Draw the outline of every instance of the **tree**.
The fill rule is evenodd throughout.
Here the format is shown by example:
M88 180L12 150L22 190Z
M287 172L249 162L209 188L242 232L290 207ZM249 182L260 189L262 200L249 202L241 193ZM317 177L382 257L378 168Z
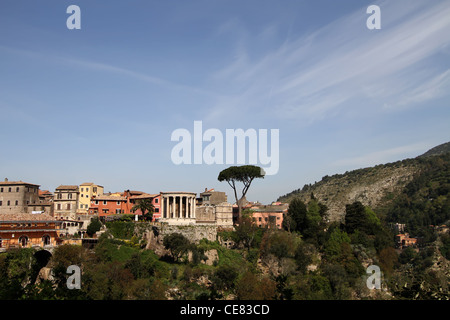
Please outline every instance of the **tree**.
M189 241L185 236L180 233L172 233L164 237L163 244L165 248L169 250L171 254L175 261L178 261L181 256L187 252L190 246L190 242Z
M319 237L323 237L323 231L325 228L324 217L327 210L326 206L320 204L312 195L307 206L301 199L295 198L290 202L286 217L283 221L283 228L290 232L299 232L303 235L304 239L317 244Z
M326 227L323 223L323 218L320 213L321 209L317 200L313 199L308 203L308 209L306 215L306 221L305 230L302 230L302 234L304 235L305 239L312 239L316 242L318 237L320 233Z
M237 284L236 293L238 300L271 300L275 298L277 291L276 283L272 280L268 278L259 279L256 275L249 271L246 271L239 280Z
M226 180L233 190L238 208L238 221L240 222L241 217L242 199L245 197L252 182L256 178L264 178L264 170L258 166L250 165L238 166L240 167L234 166L230 167L221 171L217 179L221 182ZM236 185L237 182L241 182L245 185L242 190L241 196L238 200L237 186Z
M357 201L355 203L349 204L346 205L345 224L345 228L347 232L348 233L352 233L357 229L361 229L365 226L366 222L366 214L364 205L361 202Z
M283 221L283 224L286 230L290 231L300 231L304 229L306 225L307 208L304 202L298 198L294 198L290 203L288 208L287 217L286 221Z
M266 256L270 254L281 260L283 258L290 258L294 257L296 248L299 238L295 235L282 230L271 229L265 232L263 239L260 246L260 250L261 256Z
M147 220L151 221L153 216L154 208L154 206L152 202L152 199L148 198L144 198L146 199L141 199L137 200L137 203L131 208L131 212L135 213L138 210L140 210L145 220Z
M214 287L219 290L226 290L234 288L235 284L235 280L238 278L239 274L238 270L235 266L227 265L222 265L217 268L214 273L212 278L213 284Z
M36 259L34 255L34 249L30 248L24 248L20 249L13 249L1 254L0 257L0 299L19 299L26 294L26 292L34 280L33 271L33 266L36 265Z
M244 210L239 225L235 227L235 230L232 235L233 240L237 243L241 243L249 252L251 247L255 244L255 239L258 235L261 229L257 227L252 218L253 211L249 210Z
M86 233L91 237L98 231L101 229L102 224L99 220L98 218L93 218L87 228Z
M326 255L328 258L332 258L340 256L342 252L342 244L345 243L350 244L351 241L348 235L345 231L342 231L338 228L334 228L331 232L330 236L325 245L324 251Z
M307 253L308 249L307 250L306 244L302 243L301 244L297 246L297 248L295 252L294 258L297 264L298 268L299 271L303 274L305 274L307 270L308 265L311 264L312 260L311 256Z

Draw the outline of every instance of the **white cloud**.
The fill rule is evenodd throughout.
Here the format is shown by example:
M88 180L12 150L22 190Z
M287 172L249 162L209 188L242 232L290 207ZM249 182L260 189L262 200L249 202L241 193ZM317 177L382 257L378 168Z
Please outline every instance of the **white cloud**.
M434 2L427 6L410 5L409 1L400 3L384 2L382 8L382 17L387 16L381 30L369 31L364 24L368 16L361 10L333 22L314 32L299 37L294 41L286 42L275 50L268 50L260 59L249 59L252 48L239 45L240 51L230 64L217 72L212 78L213 85L219 87L224 94L217 98L217 103L210 111L211 119L216 115L222 115L216 110L226 105L232 106L243 114L250 114L255 111L264 112L265 118L298 119L306 120L310 123L338 113L339 107L356 97L364 97L367 101L366 108L371 107L371 102L381 105L399 102L399 97L412 97L400 101L409 105L431 99L443 94L448 84L448 73L431 73L432 67L428 73L418 72L419 68L426 68L433 65L432 57L437 53L442 52L450 43L450 7L447 2ZM407 6L407 16L401 9Z
M356 167L367 167L398 160L413 156L414 157L424 152L430 148L430 144L425 142L421 142L414 144L396 147L377 151L366 154L360 156L342 159L334 162L333 166Z

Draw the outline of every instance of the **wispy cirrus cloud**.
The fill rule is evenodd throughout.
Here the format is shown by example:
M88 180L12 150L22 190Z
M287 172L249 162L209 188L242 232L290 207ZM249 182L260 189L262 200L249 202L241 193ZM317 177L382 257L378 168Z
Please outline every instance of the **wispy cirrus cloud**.
M266 116L271 115L270 119L302 119L302 122L311 123L321 119L339 114L344 107L348 110L357 107L361 110L388 105L392 108L410 106L442 95L450 91L449 73L434 66L433 57L450 45L450 7L446 1L419 4L407 2L379 2L382 12L382 29L371 31L367 29L365 23L368 16L362 8L323 27L308 34L299 35L272 50L268 50L257 59L251 58L252 47L246 47L240 42L234 58L229 65L218 71L212 78L214 85L221 87L222 96L218 97L215 106L209 112L210 120L220 117L222 122L226 113L222 110L226 106L227 110L238 111L243 115L257 112ZM352 105L351 100L365 101L363 106Z
M63 65L66 67L72 67L86 69L88 70L105 74L113 74L121 76L125 78L132 78L149 84L168 88L176 90L189 91L196 94L211 96L216 96L215 92L208 91L198 87L171 81L162 77L156 76L143 72L137 71L124 67L93 60L76 58L66 55L56 55L50 52L43 51L41 52L9 47L0 45L0 51L25 57L29 59L35 59L55 65L56 64Z
M397 160L401 158L405 155L409 155L413 157L417 156L422 153L431 148L432 144L424 142L421 142L408 145L385 149L372 152L359 156L341 159L334 162L331 166L344 167L367 167L389 162Z

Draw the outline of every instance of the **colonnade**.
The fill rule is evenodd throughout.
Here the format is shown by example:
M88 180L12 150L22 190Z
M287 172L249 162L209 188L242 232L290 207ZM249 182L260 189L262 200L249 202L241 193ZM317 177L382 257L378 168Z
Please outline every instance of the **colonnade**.
M180 192L165 192L161 194L161 205L162 219L195 219L196 193Z

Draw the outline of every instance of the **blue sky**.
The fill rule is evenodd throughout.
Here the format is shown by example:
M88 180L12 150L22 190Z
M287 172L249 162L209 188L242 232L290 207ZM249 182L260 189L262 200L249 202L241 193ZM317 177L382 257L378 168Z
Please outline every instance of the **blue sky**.
M416 156L439 144L450 141L450 1L288 1L210 1L83 1L42 1L0 0L0 177L40 184L42 189L54 190L58 185L94 182L105 186L105 191L141 190L151 193L162 191L186 191L201 192L206 187L227 192L232 201L232 193L228 184L217 182L217 175L227 165L174 165L171 160L171 151L175 144L170 138L173 131L179 128L193 129L194 120L202 121L204 129L280 129L279 172L254 182L247 199L268 203L289 192L319 180L324 176ZM81 30L70 30L66 28L67 8L72 3L81 8ZM373 3L381 8L381 30L368 30L366 8Z

